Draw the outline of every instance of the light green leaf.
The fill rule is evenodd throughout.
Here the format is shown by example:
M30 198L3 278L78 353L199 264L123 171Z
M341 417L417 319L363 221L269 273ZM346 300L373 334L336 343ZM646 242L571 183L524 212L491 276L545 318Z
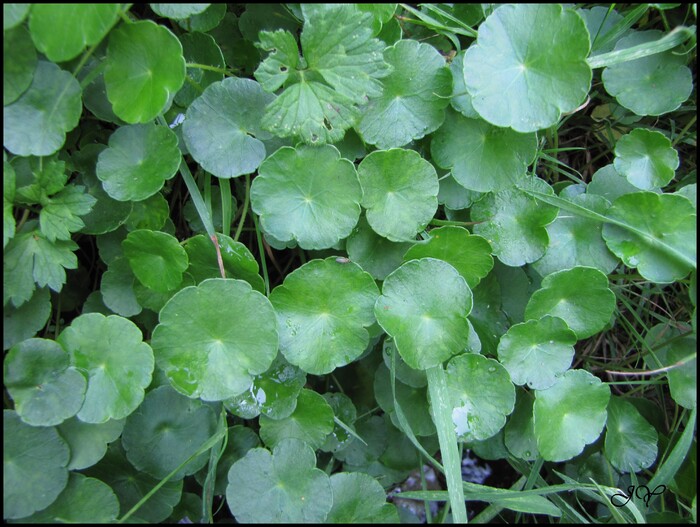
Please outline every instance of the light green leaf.
M378 280L383 280L389 274L401 265L404 253L411 247L411 242L393 242L378 234L369 226L363 214L354 230L346 240L346 248L349 258Z
M57 428L60 434L69 445L71 454L68 470L81 470L93 466L103 458L107 451L108 444L118 439L122 432L126 420L110 420L104 423L97 424L85 423L74 417L63 422Z
M437 174L433 166L415 151L395 148L390 150L375 151L365 157L358 167L358 177L363 190L362 205L367 210L366 219L374 231L392 241L398 242L410 240L427 225L437 210L437 196L439 189Z
M156 14L160 16L178 20L187 18L194 15L201 14L211 5L207 3L189 4L172 3L166 4L151 3L150 6Z
M536 391L533 413L535 434L539 451L545 460L558 462L569 460L582 452L584 447L597 439L605 426L607 415L606 408L610 398L610 388L596 377L584 370L568 370L551 388Z
M591 56L612 51L615 44L615 40L609 41L607 45L601 46L597 44L605 41L602 40L617 24L623 22L623 16L609 6L595 6L589 9L577 9L577 13L583 18L590 36L592 49Z
M159 25L150 20L144 20L122 25L110 32L104 76L108 99L112 103L114 113L128 123L145 123L152 120L163 111L171 97L178 91L184 82L186 70L182 47L179 41L165 26Z
M148 393L139 408L127 418L122 435L122 443L129 461L134 467L149 474L157 479L162 479L197 451L205 441L215 433L217 424L216 414L212 408L197 399L191 399L180 394L168 386L161 386ZM197 472L208 461L208 453L202 453L173 475L174 481Z
M100 153L96 167L96 175L103 183L104 189L111 198L120 201L142 201L156 194L163 186L165 181L172 178L177 172L182 158L175 133L166 127L148 123L120 127L110 136L109 147Z
M28 31L25 27L21 26L10 30L5 29L3 37L3 98L5 106L15 101L31 84L37 64L37 54Z
M266 91L273 91L286 83L286 88L268 108L261 125L279 137L299 136L306 143L324 144L342 139L345 131L353 125L359 116L358 105L365 102L366 98L380 95L382 90L380 79L391 71L382 58L383 43L372 37L372 14L359 12L354 5L338 4L325 6L309 4L302 6L305 22L301 35L301 45L305 56L301 59L293 36L288 31L260 32L260 48L271 53L255 71L256 78Z
M543 257L531 264L533 268L542 276L577 266L583 266L594 267L606 274L610 273L619 265L619 260L608 249L602 237L603 223L560 209L556 220L546 227L550 242ZM604 197L591 194L581 194L571 198L571 202L604 215L611 204Z
M15 411L25 423L34 426L54 426L78 413L83 403L87 381L80 372L70 365L70 356L55 341L31 338L14 346L7 355L4 362L4 384L14 402Z
M28 89L10 105L4 107L3 122L3 145L12 153L21 156L48 156L60 149L65 142L66 134L77 126L82 111L81 90L77 80L70 74L51 62L39 61Z
M505 426L506 418L513 410L515 402L515 389L505 368L494 359L490 359L478 354L468 353L451 359L447 366L446 373L452 411L452 419L458 439L462 441L475 441L489 439Z
M249 79L228 78L211 85L189 106L183 126L183 136L191 154L204 169L221 178L229 178L251 173L259 167L266 155L265 146L260 139L269 139L271 135L260 128L260 123L265 107L275 99L274 95L265 93L257 82Z
M68 447L54 427L34 427L23 423L13 410L3 410L3 519L23 518L50 505L68 484L68 471L66 467L70 454Z
M673 148L669 139L661 133L643 128L638 128L621 137L615 146L615 155L614 166L618 173L626 177L632 185L643 190L649 190L667 185L672 179L679 164L678 152Z
M382 82L384 89L380 97L370 99L363 111L362 116L357 126L358 132L365 142L375 145L381 149L401 147L434 131L442 124L452 87L452 76L445 63L444 59L433 46L413 40L401 40L384 51L385 60L394 69Z
M189 265L187 254L174 237L164 232L141 229L130 232L122 243L124 253L137 279L144 285L156 291L164 293L175 289L182 282L182 275Z
M456 210L462 210L468 208L482 196L480 192L469 190L464 187L455 180L450 172L445 176L441 176L439 180L440 188L438 195L438 203L445 205L447 218L451 217L450 216L447 209Z
M685 65L686 59L683 54L677 54L671 50L607 67L603 70L602 79L606 91L616 98L621 105L639 115L661 115L677 109L691 94L693 90L692 71ZM616 51L655 41L661 38L663 34L658 29L633 33L619 40L615 46Z
M322 446L326 438L334 429L333 411L331 407L319 393L308 389L302 389L299 393L296 406L291 414L281 419L273 419L264 415L260 416L260 437L268 447L274 448L283 441L292 438L301 440L315 450Z
M655 428L645 420L632 403L619 397L612 397L607 408L608 415L605 440L605 455L614 467L623 472L638 472L651 466L656 461L658 435Z
M533 132L556 124L563 113L574 111L585 99L591 86L592 72L586 61L590 48L589 36L585 24L578 14L557 4L518 4L498 7L479 27L478 39L466 52L464 59L464 70L466 87L472 97L473 107L485 120L497 126L510 127L521 133Z
M695 267L697 244L696 212L691 202L683 196L670 194L658 194L651 192L637 192L624 195L615 200L606 215L624 224L634 226L634 231L616 224L606 223L603 227L602 235L609 249L629 267L636 268L643 277L657 283L669 283L682 279Z
M142 307L137 298L134 289L136 278L126 257L118 257L109 263L107 271L103 273L100 285L100 291L102 296L102 300L105 306L115 313L124 317L131 317L137 315L142 312Z
M509 266L518 267L535 261L543 256L549 243L549 238L545 227L556 219L558 210L551 206L544 205L517 188L488 194L474 204L471 210L472 220L478 222L474 227L474 232L490 241L494 253L500 261ZM535 188L548 194L554 193L544 181L538 178L531 181Z
M507 128L500 128L478 118L471 119L452 111L448 111L445 122L435 134L431 143L431 153L436 164L441 167L452 171L452 176L460 185L469 190L481 192L497 191L507 189L524 180L528 167L534 160L537 150L537 139L534 133L523 134Z
M297 148L282 147L261 164L258 175L253 181L250 193L252 210L258 214L264 231L283 243L295 241L304 249L322 249L329 248L350 234L359 219L362 191L354 166L350 161L341 158L338 150L330 145L317 148L302 145Z
M591 180L586 189L586 194L598 195L603 197L612 202L622 195L640 191L637 187L631 184L623 174L619 174L612 163L601 168L594 173ZM651 189L655 192L661 192L656 189ZM603 211L596 211L601 213Z
M85 192L83 186L67 185L62 191L47 199L39 215L40 227L41 231L49 241L62 240L70 240L72 233L81 230L85 225L80 217L90 212L97 200Z
M455 56L450 64L450 69L453 75L453 88L452 97L450 101L451 106L457 111L464 116L473 119L480 119L479 115L474 109L471 100L471 96L467 90L464 78L463 62L466 51L464 50Z
M453 266L464 278L470 288L474 288L493 268L493 259L491 255L491 246L485 239L477 235L470 235L469 231L461 227L445 226L430 231L430 237L426 242L414 244L404 255L404 261L426 257L431 257L445 261Z
M323 375L352 362L362 354L369 342L368 328L376 321L373 310L379 291L372 277L353 262L339 263L332 256L324 260L312 260L286 276L282 285L276 287L270 295L270 301L276 310L281 352L289 362L312 374Z
M290 438L282 440L271 454L267 449L257 448L248 451L245 457L233 464L228 475L229 484L226 491L227 503L236 520L243 523L250 522L275 523L288 522L324 522L332 506L333 500L332 490L329 478L322 470L315 468L316 461L313 449L299 439Z
M132 413L142 402L145 389L150 383L154 365L153 353L150 346L142 341L143 337L140 329L132 322L124 318L114 315L106 317L98 313L88 313L73 319L70 326L63 330L56 340L71 356L71 364L88 377L88 383L84 404L77 415L80 420L90 423L103 423L110 419L120 419Z
M111 523L115 521L120 511L118 498L108 485L97 479L87 477L79 473L71 472L67 485L55 501L49 507L21 520L30 523Z
M51 313L51 302L49 292L47 288L43 288L35 290L29 301L17 308L11 303L6 304L3 309L3 349L5 350L25 340L35 336L37 332L45 326Z
M195 286L187 287L174 295L162 309L159 316L160 322L153 332L152 343L159 367L163 369L174 388L190 397L198 397L207 401L223 400L242 393L250 387L254 376L265 372L270 366L277 352L278 343L277 322L274 310L267 298L252 289L247 282L231 279L208 279Z
M610 290L607 276L595 268L578 266L573 268L556 272L546 276L542 281L541 288L534 292L525 309L525 320L539 319L547 314L563 319L579 340L590 337L603 329L609 322L615 310L616 302L615 294Z
M498 357L501 363L508 371L514 383L518 385L527 384L530 389L547 389L554 384L558 375L570 368L574 355L574 345L577 340L576 334L571 330L564 320L555 316L546 315L539 319L532 320L511 326L507 332L500 340L498 347Z
M3 4L3 23L4 31L15 27L23 21L29 12L32 4L11 4Z
M90 46L101 41L113 25L117 18L117 14L120 8L119 4L37 4L32 7L29 19L29 28L36 48L50 60L54 62L64 62L74 58L82 52L86 46Z
M464 350L469 339L469 324L466 318L472 307L472 293L464 279L455 268L445 262L431 258L408 261L387 277L383 283L382 292L375 305L375 315L382 328L392 337L401 356L408 365L415 369L426 369L441 363L452 355Z
M333 494L333 506L326 521L330 523L348 524L353 523L399 523L399 517L395 504L386 503L386 494L383 488L375 478L367 474L360 472L356 473L337 473L331 476L330 480Z

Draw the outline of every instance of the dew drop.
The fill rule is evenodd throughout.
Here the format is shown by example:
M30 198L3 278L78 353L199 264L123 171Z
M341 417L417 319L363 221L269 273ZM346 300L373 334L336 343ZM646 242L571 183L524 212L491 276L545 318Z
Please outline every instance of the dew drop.
M531 457L531 453L530 451L526 451L524 454L526 458L530 458Z
M494 373L496 371L496 367L492 366L488 368L488 370L490 373Z

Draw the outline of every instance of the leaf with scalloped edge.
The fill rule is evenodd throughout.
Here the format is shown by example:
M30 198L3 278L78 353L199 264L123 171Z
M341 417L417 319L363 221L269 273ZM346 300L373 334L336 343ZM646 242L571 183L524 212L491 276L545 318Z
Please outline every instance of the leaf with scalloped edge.
M477 41L467 49L464 59L464 73L466 86L471 96L474 109L487 121L497 126L510 127L521 133L533 132L556 124L564 113L572 111L584 102L591 85L592 72L586 61L590 51L590 40L585 24L576 12L556 4L517 4L498 7L479 27Z
M181 283L183 273L188 267L188 259L187 254L175 237L164 232L139 229L129 233L122 243L123 251L137 279L144 285L156 291L164 293L173 290Z
M615 153L614 168L634 186L643 190L652 190L658 187L664 187L672 180L679 165L679 159L678 152L673 148L670 140L663 133L642 128L637 128L620 138L615 146Z
M623 472L638 472L649 467L655 462L658 450L657 446L658 436L655 428L644 418L633 404L624 398L615 396L610 399L607 409L608 414L605 441L605 455L614 467Z

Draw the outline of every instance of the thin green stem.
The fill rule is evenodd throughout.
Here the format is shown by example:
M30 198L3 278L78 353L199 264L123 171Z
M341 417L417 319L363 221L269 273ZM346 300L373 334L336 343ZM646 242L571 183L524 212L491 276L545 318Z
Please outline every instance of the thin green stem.
M230 185L230 179L220 178L219 183L220 192L222 207L222 231L226 236L230 236L232 220L232 205L231 207L232 199Z
M672 142L672 146L674 147L681 141L684 136L692 126L694 126L697 120L697 115L693 115L689 122L684 127L676 136Z
M187 63L186 66L188 68L192 68L199 69L216 72L221 74L231 76L233 72L227 69L215 66L197 63Z
M266 296L269 296L270 292L270 285L267 266L266 262L265 251L261 233L259 227L257 218L255 214L251 210L251 215L253 219L256 231L256 234L258 245L261 262L261 266L263 273L263 277L265 285Z
M245 179L245 193L243 206L241 215L237 229L234 237L234 241L238 241L240 236L247 213L249 202L250 176L246 174Z

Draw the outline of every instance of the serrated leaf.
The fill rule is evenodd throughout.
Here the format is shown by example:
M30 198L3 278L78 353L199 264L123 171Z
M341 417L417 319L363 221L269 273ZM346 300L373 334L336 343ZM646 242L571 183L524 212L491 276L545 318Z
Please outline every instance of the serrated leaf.
M426 242L413 245L404 255L404 261L426 257L431 257L445 261L455 267L465 279L470 288L474 288L479 282L484 277L492 270L494 261L491 255L491 246L485 239L477 235L472 235L464 228L452 226L445 226L430 231L430 237Z
M374 231L392 241L397 242L411 240L433 217L437 209L437 197L439 185L435 168L415 151L396 148L373 152L364 158L358 167L358 176L363 192L361 204L367 210L365 218Z
M186 69L180 42L168 29L148 19L119 26L110 32L104 77L108 97L113 106L114 113L128 123L145 123L152 120L163 111L168 101L180 88L184 82Z
M498 345L498 357L501 363L508 371L514 383L518 385L527 384L530 389L547 389L556 382L556 376L564 372L571 366L574 355L574 345L578 339L563 319L553 316L546 315L541 318L513 325L508 330L501 338Z
M47 200L39 214L40 226L41 231L49 241L62 240L69 240L72 233L78 231L84 227L84 223L80 217L90 212L97 200L85 192L83 186L67 185L64 189Z
M270 300L276 311L280 338L280 350L287 360L308 373L319 375L326 374L353 361L361 355L369 343L369 335L367 328L375 322L373 310L379 291L371 276L353 262L339 263L332 256L324 260L312 260L286 276L282 285L276 287L270 295Z
M632 403L620 397L612 397L607 408L608 415L606 428L605 447L605 455L614 467L623 472L638 472L651 466L657 458L657 445L658 435L655 428L645 420Z
M672 179L679 164L678 152L672 147L671 141L659 132L642 128L638 128L621 137L615 146L615 155L614 166L617 172L626 177L629 182L636 187L643 190L649 190L667 185Z
M164 293L173 290L181 283L183 273L188 267L188 260L187 253L173 236L163 232L141 229L130 232L122 243L124 253L137 279L144 285L156 291Z
M242 393L251 385L253 376L265 372L270 366L277 352L278 343L277 322L274 310L268 300L262 294L253 290L247 282L233 279L208 279L195 286L186 287L174 295L162 309L151 341L159 367L164 370L174 388L190 397L198 397L204 400L223 400Z
M535 391L534 416L534 426L539 452L546 461L566 461L581 453L586 445L596 441L605 426L607 415L606 408L610 398L610 388L596 377L584 370L569 370L561 376L553 386L545 390Z
M525 309L525 316L526 320L538 319L546 315L562 318L574 332L579 340L589 337L602 330L610 320L615 310L616 300L615 294L609 289L608 279L605 274L594 268L578 266L570 269L556 272L546 276L542 281L541 288L534 292Z
M36 4L31 11L29 19L29 27L36 48L50 60L54 62L64 62L74 58L82 52L85 47L98 43L112 27L118 16L119 4Z
M431 153L436 164L443 168L451 170L452 176L461 186L472 191L485 192L503 190L514 186L525 179L528 166L533 162L537 151L537 139L534 133L523 134L510 129L495 126L479 118L471 119L450 110L447 114L445 122L435 134L431 143Z
M519 4L500 6L480 25L477 41L467 51L464 58L465 84L471 96L474 109L487 121L497 126L510 127L521 133L533 132L556 124L563 113L575 110L585 99L591 86L592 72L586 61L590 51L589 35L584 23L578 14L557 4Z
M56 340L71 356L71 364L88 376L88 384L84 403L77 415L82 421L90 423L103 423L110 419L119 419L127 416L140 405L144 397L145 389L150 383L154 365L153 351L149 345L143 342L143 336L140 329L132 322L124 318L114 315L106 317L98 313L82 314L73 320L70 326L63 330Z
M102 182L104 189L111 198L120 201L142 201L156 194L163 186L165 181L172 178L176 174L182 159L176 134L166 127L148 123L120 127L110 136L109 147L102 151L99 155L96 167L96 175Z
M357 125L358 132L365 142L375 145L381 149L401 147L434 131L441 125L445 117L445 109L448 105L452 86L452 77L443 58L433 46L412 40L401 40L384 51L385 60L393 68L391 73L382 80L383 92L379 98L371 98L363 110L362 116Z
M260 47L272 54L256 69L256 77L267 91L274 91L284 83L288 86L268 108L261 125L279 137L299 136L305 143L322 144L339 140L359 116L358 104L381 93L380 79L389 73L389 67L382 58L383 43L372 37L372 15L358 11L354 5L342 4L321 6L309 4L303 7L305 22L301 35L301 44L304 54L304 63L298 57L298 49L292 35L288 31L260 32Z
M81 90L77 80L70 74L51 62L39 61L28 89L10 105L4 107L3 122L3 145L11 152L19 156L48 156L60 149L65 142L66 134L77 126L82 111Z
M350 161L340 158L340 154L336 148L328 145L318 148L302 145L297 148L282 147L264 161L251 187L250 195L252 210L258 214L264 231L283 243L295 241L304 249L327 249L349 235L359 218L362 192L354 166Z
M227 503L231 512L239 522L260 522L267 523L290 522L324 522L332 506L332 491L329 478L322 470L315 468L316 461L313 449L301 440L291 438L282 440L271 453L267 449L257 448L249 450L243 458L232 465L228 475L229 484L226 490Z
M696 258L697 242L696 212L691 202L683 196L670 194L657 194L650 192L638 192L624 195L615 200L607 212L607 216L628 225L634 226L634 230L607 222L603 227L602 235L609 249L620 258L629 267L636 268L643 277L657 283L669 283L682 279L693 269Z
M448 263L431 258L407 261L383 281L381 296L377 299L374 310L378 322L387 333L393 337L400 355L409 366L415 369L426 369L441 363L452 355L462 351L467 345L470 331L467 317L472 307L472 293L463 277Z
M672 51L668 51L609 66L603 70L602 78L606 91L616 98L621 105L639 115L661 115L675 110L691 95L693 88L692 71L685 65L686 59L682 54L677 54ZM620 39L615 46L616 51L646 43L655 41L662 37L662 32L657 30L635 32Z
M178 393L169 386L161 386L148 393L140 407L127 418L122 435L122 442L128 459L134 467L161 480L197 451L205 441L216 432L216 416L211 407L196 399L191 399ZM208 455L204 452L188 463L173 476L174 481L197 472L208 461Z
M251 173L257 169L267 154L265 146L260 139L269 139L270 135L259 127L265 107L275 99L274 95L265 93L257 82L249 79L228 78L222 81L211 84L188 108L183 126L183 136L191 154L204 169L218 177L229 178Z

